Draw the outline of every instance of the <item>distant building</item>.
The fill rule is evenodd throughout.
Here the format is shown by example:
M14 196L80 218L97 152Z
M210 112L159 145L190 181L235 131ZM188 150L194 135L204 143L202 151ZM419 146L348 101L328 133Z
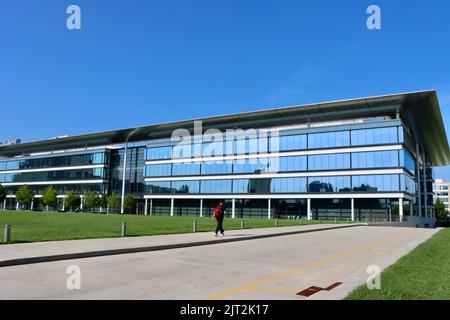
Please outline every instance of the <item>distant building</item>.
M6 145L12 145L19 144L21 143L21 139L13 137L14 138L11 138L6 141Z
M436 179L434 183L433 183L434 203L436 203L437 199L440 199L444 204L447 210L449 210L449 196L450 182L444 182L443 179Z

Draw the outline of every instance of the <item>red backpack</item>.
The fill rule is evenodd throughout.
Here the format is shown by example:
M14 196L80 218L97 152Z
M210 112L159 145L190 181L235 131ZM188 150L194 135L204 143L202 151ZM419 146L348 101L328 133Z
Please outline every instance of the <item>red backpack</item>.
M222 209L221 206L216 206L214 209L214 217L219 218L223 215L223 211L220 209Z

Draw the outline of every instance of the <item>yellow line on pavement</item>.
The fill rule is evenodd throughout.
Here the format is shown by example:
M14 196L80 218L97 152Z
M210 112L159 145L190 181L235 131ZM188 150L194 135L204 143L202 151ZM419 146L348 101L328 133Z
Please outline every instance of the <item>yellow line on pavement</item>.
M421 232L415 229L413 230L407 230L394 235L386 237L364 246L358 247L323 260L318 261L302 267L298 267L286 272L276 275L271 276L255 281L246 284L242 286L231 289L208 297L207 300L213 300L222 299L236 293L244 291L250 291L254 290L254 287L263 285L272 281L292 276L298 273L308 270L318 268L345 258L362 253L380 246L395 239L415 235Z

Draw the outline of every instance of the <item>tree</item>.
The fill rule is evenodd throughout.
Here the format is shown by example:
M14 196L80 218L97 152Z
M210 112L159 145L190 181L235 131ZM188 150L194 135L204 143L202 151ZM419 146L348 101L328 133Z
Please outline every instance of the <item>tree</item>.
M124 209L125 209L129 211L135 209L136 204L136 200L134 198L131 194L127 194L124 199Z
M108 210L111 209L117 209L120 205L120 200L115 192L112 192L107 198L107 206Z
M98 197L98 201L97 206L101 208L102 209L107 207L107 199L106 195L103 195Z
M43 192L43 194L41 200L41 201L44 206L49 206L47 207L55 208L57 204L57 192L52 186L48 186Z
M446 221L448 218L448 212L443 202L438 198L436 201L435 205L435 209L436 215L437 220L442 221Z
M81 199L79 194L77 192L73 191L70 191L67 193L66 204L72 212L74 208L78 208L79 207L81 203Z
M28 207L30 205L34 198L34 194L30 187L27 185L24 185L20 186L16 193L16 201L23 206L27 206Z
M0 187L0 203L3 203L6 198L7 194L6 190L1 184ZM3 209L5 209L4 207Z
M91 210L99 206L99 196L97 191L88 191L84 196L84 205L86 209Z

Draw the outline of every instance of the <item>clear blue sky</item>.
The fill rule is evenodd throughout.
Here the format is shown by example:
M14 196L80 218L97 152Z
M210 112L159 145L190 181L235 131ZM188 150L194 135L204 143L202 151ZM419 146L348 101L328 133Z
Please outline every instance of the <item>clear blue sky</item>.
M42 0L38 1L0 0L0 141L15 136L27 141L67 134L71 135L227 113L240 112L282 106L434 88L438 90L444 121L450 134L450 40L450 2L444 0L416 1L363 1L355 0L341 1L317 0L313 1L209 0L148 1L140 0L117 1L107 0ZM82 30L70 32L66 27L66 7L71 4L80 5L82 12ZM382 10L382 30L372 32L366 28L366 8L371 4L378 4ZM450 180L450 168L437 170L438 175Z

